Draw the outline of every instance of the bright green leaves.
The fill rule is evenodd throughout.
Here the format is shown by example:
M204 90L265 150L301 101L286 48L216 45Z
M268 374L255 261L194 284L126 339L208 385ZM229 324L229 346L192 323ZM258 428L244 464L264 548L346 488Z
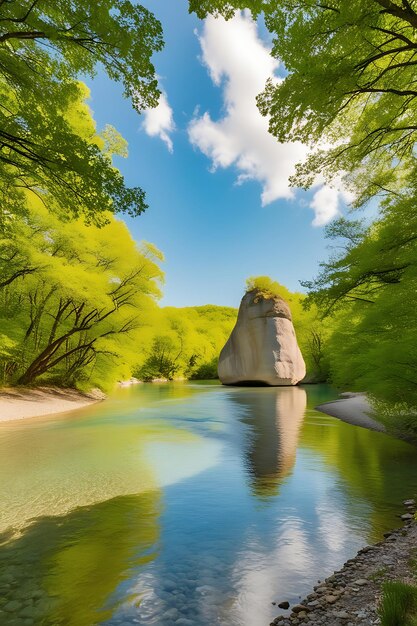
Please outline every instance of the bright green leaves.
M101 223L104 212L126 212L132 216L139 215L146 207L144 192L139 188L127 189L122 176L112 165L108 152L116 148L107 131L105 155L98 147L94 129L85 124L85 116L69 118L68 111L74 112L86 93L76 80L82 74L93 75L99 63L111 78L123 82L126 95L138 111L157 104L159 93L151 56L163 46L161 25L147 9L126 0L101 0L92 4L76 0L70 3L61 0L51 3L27 1L0 3L0 200L3 222L6 216L22 210L25 189L43 198L50 211L60 211L62 216L75 217L85 215L87 221ZM118 153L126 150L119 144L116 149Z
M175 377L200 378L217 378L217 362L218 356L228 337L235 323L237 312L234 308L211 305L206 306L179 308L167 307L159 311L153 319L149 347L146 352L142 365L137 371L137 375L144 380L150 380L158 378L171 379Z
M282 293L285 288L282 288L278 282L274 281L268 276L257 276L255 277L249 277L246 281L246 292L255 291L260 295L267 299L278 297L283 297Z
M103 66L111 78L124 83L126 95L134 98L134 103L138 110L156 105L159 94L151 58L152 54L162 49L163 45L161 24L146 8L126 0L102 0L92 3L75 0L69 3L64 0L49 3L27 0L23 2L14 2L1 3L0 41L3 55L13 56L14 68L8 72L17 84L32 87L32 81L37 77L32 73L38 71L38 91L49 73L51 80L64 81L77 78L80 73L92 74L99 63Z
M415 350L417 343L417 221L414 205L417 190L412 188L384 203L381 217L367 229L344 222L338 228L336 222L332 227L331 235L337 238L338 252L323 268L317 279L307 285L312 290L308 299L318 305L323 312L331 312L335 315L330 321L334 331L330 344L331 365L334 381L339 385L367 391L390 403L402 403L417 407L417 361ZM341 236L348 235L347 246L340 251Z
M262 12L267 27L274 36L272 55L284 63L288 75L279 83L270 81L258 99L260 111L269 118L270 131L280 142L300 141L310 146L312 151L306 162L300 165L292 183L307 188L320 176L330 180L344 176L346 185L355 193L357 206L363 204L367 199L388 189L396 191L408 176L415 160L414 149L417 127L417 108L415 80L417 41L417 14L413 2L401 5L380 0L356 0L349 2L334 0L325 3L290 0L256 2L202 0L189 5L201 18L209 12L230 17L234 10L249 8L255 16Z
M262 11L264 7L270 4L270 2L263 0L189 0L189 8L190 12L195 12L200 19L203 19L209 13L216 15L221 15L227 19L231 18L237 9L242 9L249 8L254 16L256 16Z
M14 218L13 227L1 243L0 273L3 278L3 286L0 290L0 312L1 326L5 335L0 355L4 383L32 384L42 380L53 381L61 385L95 386L105 387L119 377L129 377L138 358L137 352L140 348L142 328L150 323L156 308L155 300L160 296L159 284L162 278L162 273L157 263L161 255L151 246L144 244L138 248L124 223L116 220L110 215L106 216L107 224L101 228L86 225L80 220L66 223L49 213L41 201L28 203L25 218Z

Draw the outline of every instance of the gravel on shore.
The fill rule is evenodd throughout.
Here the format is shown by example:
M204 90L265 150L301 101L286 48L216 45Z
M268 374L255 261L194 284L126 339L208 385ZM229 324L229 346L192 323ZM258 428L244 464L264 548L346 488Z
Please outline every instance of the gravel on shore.
M381 587L386 580L399 580L410 583L416 582L412 561L417 558L417 523L414 517L416 506L415 500L404 501L405 510L400 516L405 525L384 535L384 540L361 549L354 558L348 560L341 570L335 572L324 581L319 581L310 594L298 604L291 607L291 616L280 615L271 622L271 626L376 626L380 624L378 608L382 594Z

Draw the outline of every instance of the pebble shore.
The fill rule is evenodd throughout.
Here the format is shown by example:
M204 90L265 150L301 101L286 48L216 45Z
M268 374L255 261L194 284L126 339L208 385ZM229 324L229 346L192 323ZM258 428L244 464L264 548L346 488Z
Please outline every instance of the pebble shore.
M384 534L385 540L361 549L354 558L348 560L341 570L335 572L324 581L319 581L312 592L303 601L291 607L291 615L280 615L271 622L271 626L378 626L380 622L377 609L382 595L381 586L387 580L401 580L405 582L416 582L412 561L417 559L417 523L414 517L416 510L416 500L408 500L404 502L405 512L400 516L405 526ZM288 604L283 600L281 608L286 608Z

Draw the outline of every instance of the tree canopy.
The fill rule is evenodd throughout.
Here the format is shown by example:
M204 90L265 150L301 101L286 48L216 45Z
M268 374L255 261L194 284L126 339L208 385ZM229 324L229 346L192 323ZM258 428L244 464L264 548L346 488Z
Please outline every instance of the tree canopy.
M225 307L213 305L177 308L171 306L160 309L153 320L152 331L152 342L145 352L145 359L136 373L141 378L147 380L158 378L172 379L182 377L198 379L212 379L217 378L217 368L218 356L228 337L235 323L237 315L237 310L231 307Z
M147 9L128 0L101 0L88 4L80 0L48 2L42 0L2 1L0 7L0 200L2 219L25 208L25 189L41 198L49 210L60 211L63 216L85 215L87 220L100 222L105 211L122 211L138 216L146 207L144 192L139 188L127 188L121 174L112 166L109 154L98 145L95 130L90 124L80 133L79 115L74 115L74 105L86 95L78 81L79 76L92 76L99 65L112 79L123 82L124 92L138 111L157 105L159 93L151 55L163 47L161 25Z
M417 43L417 15L415 2L402 0L355 0L351 2L332 0L328 2L288 0L190 0L190 8L202 18L209 12L230 18L236 9L249 8L255 17L262 13L267 27L274 37L272 55L284 63L287 74L282 81L269 81L258 100L260 111L269 117L269 131L281 141L301 141L312 147L308 160L299 167L293 183L307 188L323 174L329 181L344 174L345 185L355 193L357 206L377 194L403 187L414 173L415 156L413 150L417 132L415 74Z
M0 316L2 333L0 347L3 383L33 384L46 379L62 386L105 387L119 377L130 377L133 363L138 360L137 353L141 340L141 329L148 324L156 306L155 300L159 295L158 281L162 275L156 261L161 259L160 253L148 243L138 248L123 223L108 215L108 224L102 228L89 227L79 220L66 224L46 211L42 203L31 201L26 217L13 224L13 232L1 241L0 269L3 280L0 290Z
M380 218L366 229L358 223L352 244L352 228L347 233L344 221L330 229L329 235L340 243L344 235L346 243L344 249L337 251L327 263L323 264L321 272L315 281L308 283L310 290L309 300L319 306L323 312L334 315L331 357L333 378L338 384L351 386L360 390L366 389L377 397L391 403L399 403L417 406L417 359L414 348L417 343L417 220L414 208L414 195L405 194L385 201Z

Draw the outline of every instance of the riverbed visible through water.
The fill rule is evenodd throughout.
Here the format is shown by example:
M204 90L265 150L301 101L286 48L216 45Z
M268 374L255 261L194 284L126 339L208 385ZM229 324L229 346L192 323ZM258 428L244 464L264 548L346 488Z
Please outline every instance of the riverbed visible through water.
M402 501L416 493L417 456L415 447L385 435L349 425L313 410L317 404L337 398L337 392L321 384L287 388L233 387L200 383L143 384L119 390L107 401L70 414L0 424L0 625L5 626L134 626L267 626L280 610L271 603L285 601L296 602L319 580L338 568L363 545L381 539L384 531L398 525Z

